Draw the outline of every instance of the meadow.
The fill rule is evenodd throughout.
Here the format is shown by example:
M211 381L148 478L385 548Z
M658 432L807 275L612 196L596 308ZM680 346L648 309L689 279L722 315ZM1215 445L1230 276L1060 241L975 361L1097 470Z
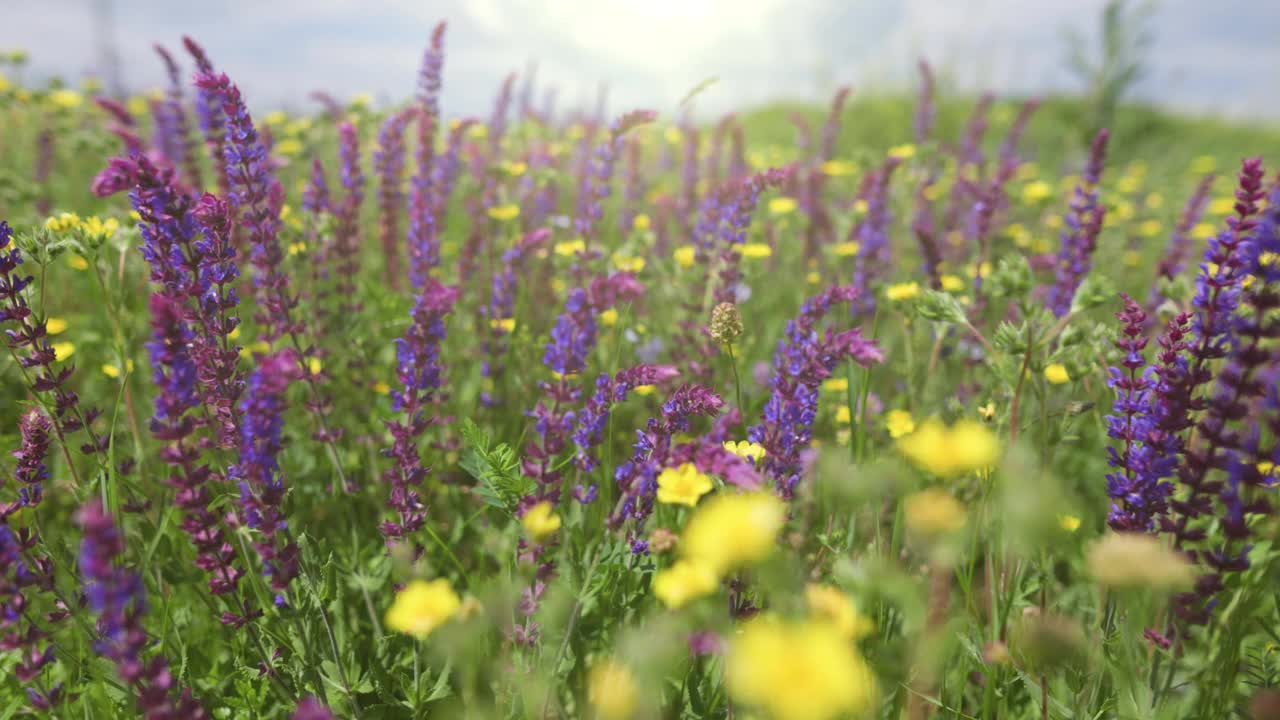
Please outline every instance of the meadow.
M163 90L112 100L95 88L24 83L21 52L0 62L0 385L0 718L596 718L921 719L1280 718L1280 554L1273 500L1280 447L1280 175L1260 157L1280 147L1280 129L1181 116L1125 104L1108 128L1096 127L1085 100L948 95L925 64L913 97L838 91L828 108L774 105L707 122L693 114L697 96L673 111L560 108L535 77L508 77L488 118L454 118L439 96L450 81L443 23L426 45L418 87L394 108L315 93L314 113L262 111L193 39L157 52L172 81Z

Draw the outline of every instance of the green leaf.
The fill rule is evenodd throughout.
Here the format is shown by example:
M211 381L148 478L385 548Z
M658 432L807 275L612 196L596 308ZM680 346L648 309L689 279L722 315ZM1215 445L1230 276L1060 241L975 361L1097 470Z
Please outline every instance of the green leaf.
M506 443L493 444L493 439L470 419L464 419L460 430L467 447L459 466L480 483L477 493L488 505L512 513L522 497L532 492L535 486L534 481L522 474L519 455Z

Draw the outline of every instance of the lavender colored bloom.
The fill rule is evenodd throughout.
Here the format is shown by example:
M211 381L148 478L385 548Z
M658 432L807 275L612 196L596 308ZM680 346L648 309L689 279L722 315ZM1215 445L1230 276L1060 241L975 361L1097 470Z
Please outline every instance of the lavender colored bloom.
M42 411L33 408L20 417L19 422L21 444L18 450L13 453L16 462L13 474L19 485L19 500L0 507L0 523L22 507L34 507L40 504L43 497L43 485L49 478L48 468L45 461L49 450L53 425L49 418Z
M596 312L588 301L586 289L574 288L568 294L564 311L558 318L550 334L550 339L544 352L543 363L561 375L577 374L585 369L588 354L595 346L597 328L595 318Z
M198 123L205 138L206 151L212 163L220 196L228 197L232 187L227 164L227 157L225 152L226 130L222 101L214 92L199 87L195 97L195 109ZM201 46L188 36L183 36L183 45L196 63L199 73L208 75L214 73L214 67Z
M37 137L37 149L32 179L34 185L39 191L35 202L37 215L44 216L50 214L51 204L51 191L49 180L53 173L53 168L56 157L55 146L56 137L52 128L46 127L41 129Z
M408 249L410 256L410 280L414 289L420 289L426 284L427 277L439 262L438 250L435 246L433 225L435 221L432 193L435 137L440 120L439 96L442 86L445 22L440 22L433 30L430 43L424 55L419 76L419 111L417 119L417 144L415 152L415 168L410 187Z
M374 153L373 160L378 181L378 198L380 218L379 233L384 258L386 279L391 289L398 289L402 278L399 268L399 222L404 203L404 194L401 189L404 164L404 133L407 125L413 117L413 110L405 110L392 115L383 123L378 136L378 146Z
M291 716L291 720L335 720L335 717L331 710L316 698L312 696L308 696L301 701Z
M319 158L314 158L312 164L312 170L302 196L302 208L306 211L316 215L332 211L332 202L323 164Z
M985 162L985 155L982 149L982 142L988 128L988 116L995 99L994 95L985 92L975 104L963 133L958 159L964 164L979 166Z
M98 617L99 641L97 645L98 652L114 663L120 676L134 692L138 709L147 720L202 720L209 717L201 705L194 700L189 689L178 690L167 662L162 656L154 656L148 661L141 656L151 641L141 622L146 611L145 592L140 575L117 565L124 552L124 541L113 520L96 498L80 509L77 519L83 534L79 562L89 606Z
M791 169L771 168L752 177L738 188L730 204L722 208L721 221L718 225L720 245L720 252L715 266L719 271L714 283L713 299L715 303L735 302L737 286L741 280L739 247L745 243L760 196L766 189L779 187L791 177Z
M283 203L283 189L271 173L267 150L259 138L239 90L225 75L202 72L196 79L197 86L221 103L226 125L227 142L224 151L229 176L234 189L230 198L248 235L251 263L256 271L253 279L258 311L255 317L267 342L297 331L290 314L298 301L290 295L288 278L282 270L283 255L278 239L280 209Z
M489 153L490 158L500 157L502 140L506 132L516 77L516 73L508 73L500 87L499 93L495 100L494 108L488 127Z
M400 386L392 391L393 406L404 418L387 421L386 425L393 438L393 445L384 453L395 461L383 474L384 481L390 486L388 506L396 512L396 519L382 524L383 534L390 539L403 538L420 529L424 521L424 507L417 492L426 474L418 448L420 439L434 419L427 414L444 384L439 352L446 333L444 320L459 297L457 288L444 286L429 277L412 311L412 322L404 337L397 340L397 376Z
M1092 258L1103 223L1105 210L1099 201L1098 185L1103 169L1109 132L1104 128L1094 137L1087 165L1064 220L1065 226L1061 235L1061 244L1056 263L1056 280L1050 290L1048 304L1058 318L1070 312L1076 291L1091 268Z
M360 153L357 134L354 124L344 122L339 125L339 150L341 183L346 193L335 209L334 274L337 278L335 292L338 298L337 316L345 323L354 320L359 308L356 298L356 284L360 268L360 254L362 247L359 217L364 198L365 179L360 166Z
M573 433L573 440L577 448L575 463L583 472L591 472L598 464L598 460L594 455L594 449L603 440L612 405L624 401L629 393L637 387L668 381L679 374L674 366L651 365L639 365L619 372L612 378L605 372L597 378L594 392L576 418L577 425Z
M835 286L805 302L798 316L787 324L786 337L778 342L774 358L770 397L765 406L762 421L748 430L749 439L764 446L767 453L760 467L774 482L778 492L785 498L791 498L801 476L801 453L809 444L817 411L819 386L839 364L850 359L865 367L884 361L876 341L864 339L859 330L819 333L818 325L835 304L854 302L858 295L856 288Z
M106 97L95 97L94 101L97 106L113 118L113 123L107 128L110 132L118 137L124 145L127 154L141 154L145 152L140 138L137 133L138 129L136 121L124 105L117 101Z
M444 55L444 36L447 26L445 22L441 21L433 29L428 47L424 54L420 70L419 83L419 100L425 112L434 119L438 119L440 114L439 95L442 88Z
M301 376L297 355L291 348L258 357L258 368L251 374L241 406L242 419L238 462L228 469L228 477L238 483L240 490L240 510L242 522L257 532L252 544L261 560L273 590L281 597L299 571L299 550L290 532L283 510L283 501L286 491L278 459L283 447L283 415L285 408L284 394L290 382Z
M493 391L482 391L481 402L487 406L496 406L499 402L494 393L505 372L504 356L507 349L507 336L513 331L517 274L523 270L524 263L530 252L542 246L550 235L550 230L542 229L527 234L503 254L501 268L492 275L490 302L480 312L488 327L482 329L481 349L484 354L481 369L482 376L494 384Z
M923 143L929 140L936 117L935 96L935 80L931 65L924 59L920 59L917 64L921 77L921 84L913 122L914 137L917 143Z
M1165 252L1158 264L1156 281L1152 286L1148 301L1149 307L1156 308L1167 299L1163 296L1160 286L1160 280L1172 281L1183 273L1192 250L1193 241L1191 234L1194 227L1200 220L1208 204L1209 192L1216 176L1209 174L1202 178L1184 206L1178 222L1169 238Z
M38 538L29 528L12 529L7 522L0 522L0 632L0 652L17 652L13 675L26 689L29 705L36 711L46 711L65 700L61 683L48 688L43 679L45 668L55 663L54 646L49 640L49 632L34 621L30 603L40 595L52 595L53 566L47 557L34 554ZM48 614L47 619L50 624L66 619L66 612Z
M834 96L825 122L822 129L818 160L824 162L834 159L841 125L842 114L851 91L851 87L843 86L838 88Z
M651 122L656 118L656 112L649 110L635 110L618 117L609 126L607 138L595 149L589 174L583 176L574 228L589 245L595 237L599 223L603 216L603 202L609 197L611 180L616 162L621 153L625 134L637 126Z
M901 161L896 158L889 158L876 173L869 188L866 216L851 229L851 240L857 242L858 248L853 275L853 287L857 289L859 302L852 306L852 310L873 313L875 306L875 293L872 288L873 281L889 272L892 260L889 234L892 218L889 202L890 179Z
M185 109L183 87L179 67L171 54L161 44L153 47L160 56L166 67L170 82L166 100L168 118L176 139L175 148L180 154L172 159L181 168L185 176L185 185L193 191L199 192L203 185L199 164L196 158L196 141Z

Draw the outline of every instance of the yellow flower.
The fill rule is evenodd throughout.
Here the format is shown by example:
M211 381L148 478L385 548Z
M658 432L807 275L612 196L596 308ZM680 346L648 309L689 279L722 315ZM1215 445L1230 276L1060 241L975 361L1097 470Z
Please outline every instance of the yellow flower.
M1047 381L1054 385L1064 384L1071 381L1071 378L1066 367L1062 364L1058 363L1054 363L1045 367L1044 371L1044 375Z
M603 326L610 327L615 326L618 320L618 310L611 308L600 313L599 316L600 321Z
M811 271L806 276L806 282L812 285L816 285L821 283L821 275L815 271Z
M1117 184L1116 189L1122 193L1133 193L1139 188L1140 178L1126 175L1126 176L1121 177Z
M914 157L916 150L914 144L907 143L899 145L890 148L887 154L892 158L896 158L900 160L906 160Z
M896 439L910 434L915 431L915 423L910 412L906 410L897 409L886 412L886 420L885 424L891 438Z
M267 113L263 118L266 124L271 125L281 125L288 121L288 116L286 112L280 110L276 110Z
M322 369L322 361L318 358L313 357L308 359L308 370L311 375L319 375Z
M1038 180L1025 184L1021 197L1024 204L1032 204L1048 198L1052 196L1054 191L1051 185L1043 181Z
M741 441L725 441L723 444L724 449L742 458L752 460L758 460L766 456L766 449L757 443L752 442L745 440Z
M821 386L822 390L830 392L846 392L849 386L848 379L844 377L838 378L830 378L822 382Z
M536 542L541 543L559 531L561 527L561 518L555 514L553 505L548 501L542 501L527 510L521 519L521 524L526 534Z
M791 197L783 196L770 199L768 206L769 213L774 216L779 216L788 214L796 210L798 205L797 201Z
M632 229L639 231L646 231L650 229L651 225L651 219L647 214L641 213L633 217L632 225Z
M558 255L567 257L576 255L585 251L586 247L584 240L580 238L572 240L556 243L554 247L554 252Z
M373 390L380 395L388 395L390 391L390 386L386 382L378 381L373 384Z
M68 326L68 322L64 318L56 317L49 317L46 322L46 331L48 335L56 335L60 334L66 330Z
M1058 516L1059 527L1066 532L1075 532L1081 526L1081 519L1076 516L1063 514Z
M818 618L830 622L843 637L849 640L859 640L870 634L874 627L871 621L859 613L851 597L837 588L828 585L810 584L805 587L806 603L810 612Z
M965 285L964 281L958 276L950 274L940 276L941 287L944 291L951 292L959 291L964 289Z
M837 243L833 247L833 253L838 257L848 257L857 256L861 245L857 242L849 241Z
M890 285L886 290L885 293L887 299L893 302L903 301L916 298L920 292L920 287L915 281Z
M488 208L486 212L489 218L502 222L513 220L518 217L520 213L520 209L519 205L512 203L501 205Z
M50 347L54 352L57 360L65 360L74 354L76 350L76 346L71 342L60 342L56 343L52 343Z
M299 140L292 138L286 138L278 141L273 148L276 154L286 157L293 157L301 153L303 149L303 145Z
M1256 469L1264 478L1274 474L1277 466L1273 462L1267 461L1257 462Z
M855 213L860 214L866 213L869 208L869 204L867 200L863 199L857 199L854 204L854 209Z
M920 537L929 538L951 533L963 528L966 522L966 512L964 506L950 494L939 488L931 488L912 494L904 499L904 518L908 531Z
M1204 240L1211 238L1216 234L1216 228L1211 224L1202 222L1195 225L1192 229L1190 233L1193 239Z
M1122 263L1127 267L1138 267L1141 263L1142 256L1138 251L1128 250L1122 256Z
M680 546L684 557L709 567L718 574L763 560L772 552L778 535L786 521L786 509L781 500L773 494L760 492L744 494L722 493L702 505L689 521L682 535Z
M614 660L608 660L591 668L588 683L588 700L594 710L597 720L631 720L636 709L639 690L632 674L626 666Z
M978 412L987 420L993 420L996 410L994 402L988 402L987 404L978 408Z
M856 167L853 163L837 160L825 161L821 166L821 170L823 174L830 176L847 176L856 173Z
M772 249L768 244L762 243L749 243L735 246L738 252L745 258L752 258L756 259L763 258L769 258L772 254Z
M985 426L976 421L961 420L949 428L936 419L930 419L911 434L898 439L897 444L899 451L918 467L940 477L953 477L992 466L997 459L1000 451L998 440Z
M441 578L432 581L414 580L398 593L385 618L387 626L392 630L424 639L434 630L456 614L461 606L460 598L447 581Z
M10 85L9 81L3 73L0 73L0 93L4 93L9 89Z
M695 248L692 246L680 246L675 249L673 253L673 258L678 265L684 268L689 268L693 266L695 261Z
M49 95L49 100L57 107L69 110L79 107L83 101L83 97L78 91L67 89L54 90Z
M1140 223L1138 229L1140 234L1144 237L1150 238L1159 235L1162 230L1162 225L1159 220L1150 219Z
M742 703L760 708L774 720L829 720L863 714L874 706L877 692L874 675L865 661L831 623L818 621L786 622L766 616L749 621L730 645L725 661L725 682L731 695Z
M641 272L646 265L646 260L642 257L629 257L615 252L612 257L612 261L614 265L618 270L636 273Z
M664 132L664 138L668 144L677 144L681 142L683 136L681 130L677 127L673 126L667 128Z
M74 254L70 254L67 258L67 264L72 268L80 271L87 270L90 266L88 261L82 256Z
M515 162L506 164L505 169L508 174L513 177L518 177L523 175L527 171L528 167L526 163L522 162Z
M707 475L698 470L694 463L685 463L676 468L664 468L658 477L657 501L666 504L679 504L691 507L696 505L701 497L713 490L713 483Z
M635 394L642 397L651 395L655 389L655 385L641 385L635 387L633 391Z
M1109 533L1090 547L1087 560L1092 575L1102 586L1121 589L1145 587L1161 591L1169 591L1189 587L1194 581L1195 573L1185 556L1175 551L1153 536L1135 533Z
M119 377L121 373L119 367L113 364L103 364L100 368L104 375L108 376L110 378L115 379ZM127 359L125 365L128 372L132 372L134 369L134 364L132 359Z
M236 327L232 329L230 333L227 334L227 338L231 340L237 340L241 335L241 328L238 324Z
M511 333L514 329L517 321L513 318L494 318L490 319L490 325L491 329L501 330L506 333Z
M965 268L965 274L971 279L976 278L980 271L983 278L990 277L993 268L990 262L985 261L979 264L969 263Z
M851 423L851 413L848 405L842 405L837 408L836 417L836 422L842 424L847 424Z
M679 560L669 568L656 573L653 579L653 590L656 597L669 609L678 609L699 598L715 592L719 583L716 573L708 566L690 560Z

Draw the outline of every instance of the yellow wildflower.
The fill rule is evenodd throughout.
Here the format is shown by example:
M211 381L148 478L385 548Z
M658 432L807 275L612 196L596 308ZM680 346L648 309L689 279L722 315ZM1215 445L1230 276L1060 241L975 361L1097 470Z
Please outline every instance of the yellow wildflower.
M937 488L931 488L912 494L904 499L904 519L908 531L921 538L931 538L955 532L963 528L966 522L965 506L944 490Z
M523 175L527 171L528 167L525 162L513 162L506 164L505 169L508 175L514 177L518 177Z
M1216 168L1216 159L1210 155L1203 155L1194 159L1189 167L1190 173L1203 174L1211 172Z
M683 137L681 130L678 127L672 126L666 129L663 135L666 142L673 145L680 143Z
M502 222L513 220L518 217L520 213L520 209L519 205L513 203L509 203L488 208L486 212L489 218Z
M521 519L521 525L527 535L536 542L541 543L559 531L561 524L561 518L555 514L553 505L548 501L542 501L527 510Z
M673 253L673 258L678 265L684 268L689 268L693 266L695 262L695 248L692 246L680 246L675 249Z
M68 327L68 323L64 318L58 317L49 317L46 322L46 333L49 335L58 335L65 331Z
M913 418L910 412L906 410L896 409L886 413L886 420L885 424L891 438L896 439L910 434L915 431L916 426Z
M60 342L49 345L55 354L56 360L65 360L74 354L76 350L76 346L71 342Z
M694 463L685 463L675 468L665 468L658 476L657 501L666 504L679 504L691 507L696 506L701 497L713 490L713 483L707 475L698 470Z
M798 206L796 199L785 196L771 198L768 204L769 214L776 216L788 214L796 210Z
M241 335L241 327L238 325L227 334L227 338L231 340L237 340Z
M838 257L848 257L857 256L861 245L857 242L849 241L837 243L833 247L833 253Z
M614 265L618 270L635 273L641 272L646 265L646 260L642 257L629 257L620 253L614 253L612 257L612 261Z
M854 204L854 209L855 213L860 214L866 213L869 208L869 204L867 200L863 199L857 199Z
M308 370L311 375L319 375L322 369L322 361L318 358L312 357L308 359Z
M821 170L823 174L830 176L847 176L856 173L856 166L852 163L846 161L834 160L824 162L821 166Z
M1158 192L1152 192L1145 197L1144 204L1148 209L1158 209L1162 207L1164 203L1164 198L1162 194Z
M786 622L766 616L749 621L730 645L725 662L725 681L731 695L742 703L762 708L774 720L828 720L862 714L874 706L876 695L875 677L865 661L831 623L818 621Z
M115 379L119 377L121 373L120 368L113 364L103 364L100 369L101 369L102 373L110 378ZM134 364L132 359L127 359L125 365L128 372L132 372L134 369Z
M1078 516L1064 514L1058 516L1058 523L1060 528L1065 531L1073 533L1081 526L1081 520Z
M918 282L911 282L899 283L891 285L885 291L886 298L892 302L904 301L916 298L920 293L920 288Z
M846 392L849 386L847 377L839 377L837 378L829 378L823 381L821 385L822 390L830 392Z
M1216 229L1214 225L1202 222L1195 225L1192 229L1190 233L1193 239L1204 240L1211 238L1216 234Z
M978 408L978 412L987 420L993 420L996 410L994 402L988 402L987 404Z
M5 92L10 88L10 84L6 76L2 73L0 73L0 94Z
M764 258L769 258L772 254L772 249L768 244L762 243L746 243L748 244L734 246L744 258L751 258L755 259Z
M385 381L376 381L373 386L373 390L380 395L388 395L390 391L390 387Z
M635 387L633 391L637 396L649 396L655 391L655 385L641 385Z
M619 315L617 309L610 308L600 313L599 316L600 321L603 326L610 327L615 326L618 320Z
M812 285L816 285L821 283L821 275L815 271L810 271L806 276L806 282Z
M650 229L651 225L651 219L647 214L641 213L635 216L632 221L632 229L639 231L646 231Z
M280 110L276 110L267 113L263 118L266 124L271 125L281 125L288 121L288 116L286 112Z
M752 442L745 440L740 441L725 441L723 444L724 449L742 458L752 460L758 460L766 456L766 452L765 448L757 443Z
M90 266L88 261L82 256L75 254L70 254L67 258L67 264L73 269L80 271L87 270Z
M445 579L437 579L432 581L414 580L398 593L385 618L387 626L395 631L411 635L421 640L457 613L461 604L460 598Z
M1054 363L1045 367L1044 372L1045 379L1053 385L1064 384L1071 381L1070 375L1067 369L1063 364L1058 363Z
M786 521L786 508L780 499L771 493L760 492L744 494L722 493L702 505L689 521L682 535L680 546L684 557L709 567L718 574L763 560L772 552L778 535Z
M959 291L965 289L965 283L960 277L951 274L947 274L940 277L941 286L944 291L951 292Z
M273 149L276 154L285 157L295 157L303 151L303 143L294 138L284 138L275 143Z
M1025 185L1021 196L1023 203L1028 204L1036 203L1046 199L1052 196L1054 191L1051 185L1044 181L1036 180Z
M913 144L907 143L891 147L886 155L892 158L896 158L900 160L906 160L912 158L916 153L916 149Z
M1140 223L1138 229L1140 234L1144 237L1150 238L1159 235L1163 227L1159 220L1149 219Z
M592 668L588 680L588 700L594 709L597 720L630 720L635 714L639 689L629 669L617 661L609 660Z
M805 587L806 604L812 614L831 623L842 637L851 640L859 640L870 634L874 627L870 620L859 613L852 598L837 588L828 585L810 584Z
M567 257L576 255L585 251L586 245L583 239L579 238L569 241L563 241L555 244L554 248L554 252L558 255Z
M679 560L669 568L656 573L653 579L653 590L656 597L666 606L671 609L678 609L699 598L715 592L719 582L716 573L708 566L690 560Z
M501 330L506 333L510 333L514 330L516 323L515 318L510 317L508 318L494 318L490 319L490 325L491 329Z
M79 107L83 101L83 97L79 92L69 89L61 89L51 92L48 97L51 103L59 108L69 110Z
M848 405L842 405L837 408L836 417L836 422L842 424L851 424L851 413Z
M994 464L1000 453L999 441L986 427L976 421L962 420L950 428L934 418L926 421L912 433L898 439L897 444L899 451L918 467L940 477L952 477L987 468Z

